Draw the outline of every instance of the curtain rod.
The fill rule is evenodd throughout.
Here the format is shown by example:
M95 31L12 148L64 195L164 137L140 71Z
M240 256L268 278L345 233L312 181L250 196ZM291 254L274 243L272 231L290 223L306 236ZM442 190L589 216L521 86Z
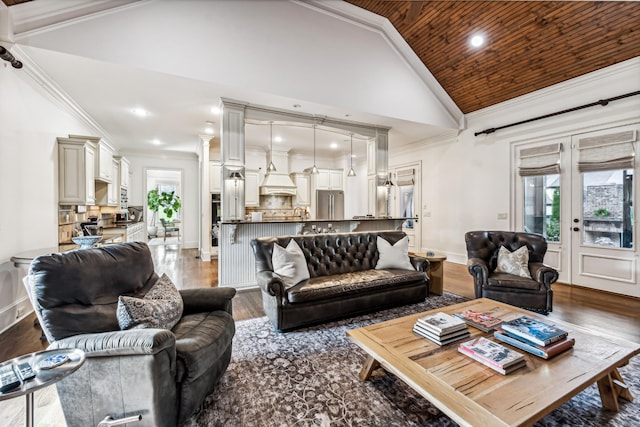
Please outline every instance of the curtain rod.
M539 120L563 114L599 105L604 107L608 105L610 102L615 101L640 94L640 91L636 91L614 97L600 100L587 104L544 115L502 126L487 129L474 133L474 137L483 134L491 134L498 130L515 126Z

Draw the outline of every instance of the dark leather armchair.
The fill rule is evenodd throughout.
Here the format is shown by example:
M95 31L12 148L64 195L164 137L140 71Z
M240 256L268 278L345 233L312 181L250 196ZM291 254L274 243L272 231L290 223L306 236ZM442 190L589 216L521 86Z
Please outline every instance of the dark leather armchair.
M56 384L67 424L71 427L95 426L107 416L117 419L141 414L143 419L136 426L174 426L182 424L212 391L229 364L235 327L232 315L232 300L236 291L231 288L180 289L184 308L182 317L172 329L140 329L120 330L116 314L119 295L142 297L158 279L148 246L141 241L41 256L32 261L27 279L34 308L51 348L79 348L85 352L86 360L81 369Z
M547 249L547 242L541 235L521 232L501 231L472 231L466 233L465 237L468 259L467 263L469 272L474 277L475 293L477 298L483 297L492 299L516 306L547 314L552 311L552 293L551 286L558 278L558 272L554 269L543 264L543 260ZM529 268L531 279L501 272L496 272L498 252L502 245L511 252L525 245L529 251Z

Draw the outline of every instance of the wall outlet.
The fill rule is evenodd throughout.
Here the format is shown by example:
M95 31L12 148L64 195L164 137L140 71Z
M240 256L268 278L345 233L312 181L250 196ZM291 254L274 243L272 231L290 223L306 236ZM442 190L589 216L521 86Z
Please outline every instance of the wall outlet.
M508 219L508 214L506 213L498 213L497 215L497 219L500 220L504 220Z

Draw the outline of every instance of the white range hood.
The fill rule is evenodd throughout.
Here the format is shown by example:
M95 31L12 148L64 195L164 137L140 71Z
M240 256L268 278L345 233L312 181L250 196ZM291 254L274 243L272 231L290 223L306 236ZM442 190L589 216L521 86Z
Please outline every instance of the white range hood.
M260 195L281 195L292 196L296 195L296 186L289 176L288 161L288 153L285 151L278 151L274 150L271 156L271 160L276 167L276 172L267 173L260 187Z

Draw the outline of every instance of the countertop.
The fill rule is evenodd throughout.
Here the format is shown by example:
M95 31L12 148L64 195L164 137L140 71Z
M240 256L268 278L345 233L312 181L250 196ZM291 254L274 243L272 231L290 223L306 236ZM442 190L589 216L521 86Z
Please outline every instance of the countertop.
M369 221L404 221L408 219L415 219L417 218L403 217L356 217L358 218L344 219L317 219L295 220L274 219L270 220L254 221L224 221L220 224L248 224L271 223L335 223L346 222Z

